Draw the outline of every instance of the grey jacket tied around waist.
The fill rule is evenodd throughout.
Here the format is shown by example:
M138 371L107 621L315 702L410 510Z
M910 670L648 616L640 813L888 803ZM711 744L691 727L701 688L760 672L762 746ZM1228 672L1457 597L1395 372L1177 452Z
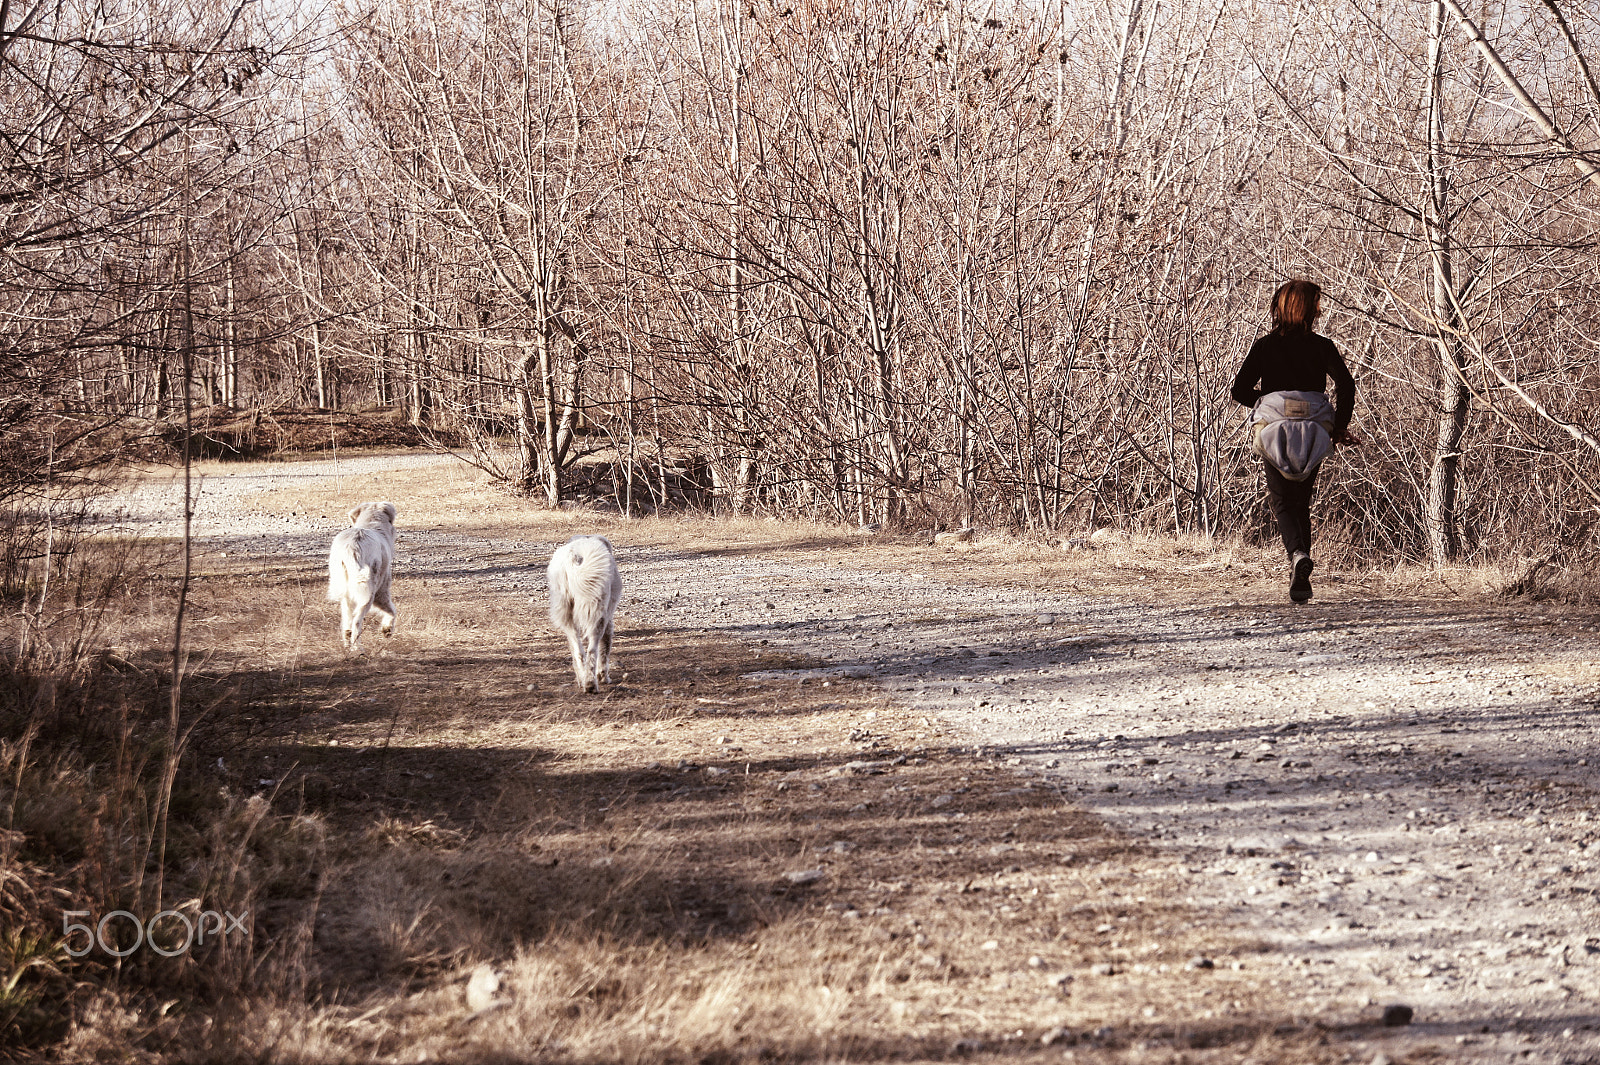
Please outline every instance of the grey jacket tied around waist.
M1331 433L1335 422L1335 410L1326 393L1311 391L1279 391L1263 395L1252 410L1250 418L1251 452L1268 462L1289 480L1302 481L1311 476L1332 449Z

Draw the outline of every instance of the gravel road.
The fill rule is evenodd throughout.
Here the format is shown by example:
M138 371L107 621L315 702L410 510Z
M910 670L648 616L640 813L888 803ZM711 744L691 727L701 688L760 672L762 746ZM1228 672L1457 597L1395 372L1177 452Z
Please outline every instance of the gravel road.
M1319 580L1317 601L1305 608L1260 596L1155 606L1125 598L1005 591L910 569L861 570L765 555L687 555L630 545L619 531L627 593L617 629L624 657L627 625L676 626L816 655L838 671L872 679L906 705L948 722L1025 773L1047 775L1111 825L1152 845L1186 880L1191 901L1218 924L1244 930L1275 949L1262 956L1286 1009L1307 1018L1351 1018L1397 1002L1414 1007L1416 1020L1380 1046L1396 1062L1414 1054L1454 1061L1600 1062L1600 759L1591 722L1600 699L1600 657L1593 613L1459 598L1373 600L1337 580ZM331 463L304 463L206 480L195 515L200 543L270 557L322 552L340 516L251 513L250 495L335 475ZM504 541L497 550L526 551L530 566L483 572L455 533L407 529L401 517L398 589L418 576L467 589L498 585L539 593L551 543ZM172 534L178 509L169 491L152 486L117 498L106 518L149 533ZM386 471L402 486L406 471L449 460L424 455L345 458L339 473ZM714 588L711 600L686 594L689 587Z

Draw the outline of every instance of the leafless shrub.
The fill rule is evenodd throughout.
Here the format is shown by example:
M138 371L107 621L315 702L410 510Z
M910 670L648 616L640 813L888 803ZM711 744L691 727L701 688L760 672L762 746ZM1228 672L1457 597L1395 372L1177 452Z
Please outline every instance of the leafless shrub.
M1526 598L1536 601L1545 600L1588 605L1600 601L1600 544L1595 541L1592 521L1584 521L1559 548L1539 554L1519 556L1500 593L1509 598Z

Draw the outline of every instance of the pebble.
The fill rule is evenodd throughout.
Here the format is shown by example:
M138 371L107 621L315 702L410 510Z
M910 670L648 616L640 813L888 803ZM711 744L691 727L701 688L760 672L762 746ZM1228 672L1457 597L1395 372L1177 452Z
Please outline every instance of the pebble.
M1195 956L1188 961L1187 967L1192 970L1208 970L1216 968L1213 960L1207 957L1201 956Z
M467 984L465 995L467 1007L474 1013L479 1013L498 1005L497 994L500 987L500 978L491 965L486 963L478 966L472 971Z
M1401 1027L1411 1024L1415 1012L1412 1007L1402 1004L1393 1004L1385 1007L1382 1016L1382 1024L1386 1027Z
M803 886L817 883L825 877L825 871L821 869L809 869L792 871L783 874L784 879L791 884L798 886Z
M1090 969L1091 975L1100 976L1110 976L1115 975L1117 971L1113 963L1103 962L1093 965Z

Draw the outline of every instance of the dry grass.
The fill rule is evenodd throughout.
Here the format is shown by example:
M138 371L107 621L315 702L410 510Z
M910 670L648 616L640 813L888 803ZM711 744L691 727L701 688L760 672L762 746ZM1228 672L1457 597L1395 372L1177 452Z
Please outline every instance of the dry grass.
M160 627L149 631L147 608L170 616L171 598L145 566L161 560L94 545L69 559L44 610L28 610L0 658L0 1058L53 1043L79 1048L67 1057L138 1054L142 1044L161 1041L180 1027L171 1007L196 995L251 994L263 987L305 988L304 951L292 948L307 913L291 904L322 862L324 834L317 819L276 813L262 796L217 786L196 769L197 748L188 747L167 820L159 817L159 781L172 745L162 721L167 688ZM204 909L255 911L264 903L278 907L269 944L238 936L171 958L136 949L120 962L99 951L72 959L61 934L68 911L88 911L93 919L119 910L145 917L170 908L194 918ZM198 682L193 703L203 713L216 708L214 677ZM174 947L179 919L171 918L151 936L164 947ZM129 946L131 929L120 920L105 933L113 945Z

